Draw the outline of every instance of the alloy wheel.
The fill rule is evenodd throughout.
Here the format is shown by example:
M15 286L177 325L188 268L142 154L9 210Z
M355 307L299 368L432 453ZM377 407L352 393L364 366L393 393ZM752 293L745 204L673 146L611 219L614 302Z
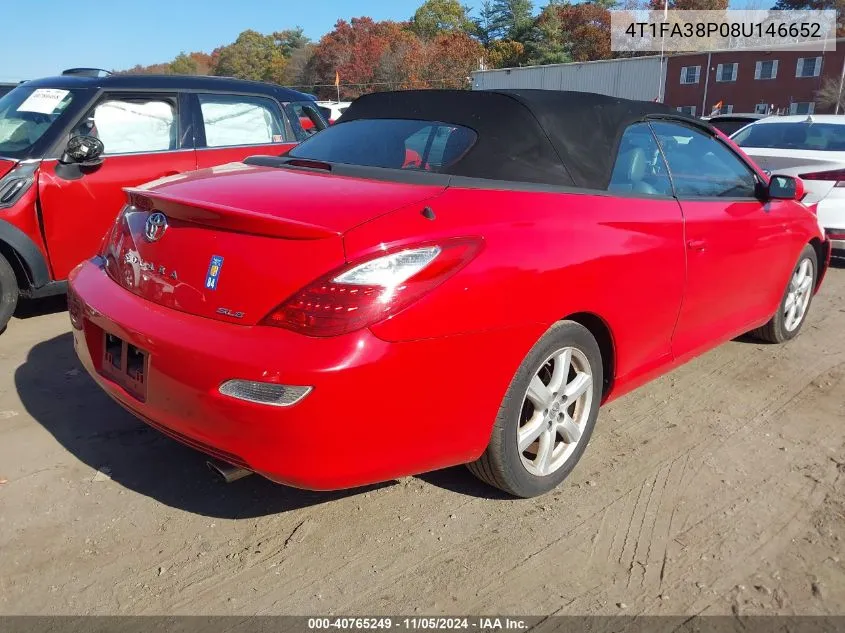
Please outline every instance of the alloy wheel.
M814 276L813 264L808 258L804 258L799 263L791 279L786 299L784 303L784 327L789 332L796 330L803 320L806 314L812 294L812 287Z
M517 444L522 464L529 473L538 476L548 476L561 468L574 452L585 430L593 404L593 373L589 361L583 352L573 347L566 347L555 352L544 361L531 379L523 401L520 419L517 429Z

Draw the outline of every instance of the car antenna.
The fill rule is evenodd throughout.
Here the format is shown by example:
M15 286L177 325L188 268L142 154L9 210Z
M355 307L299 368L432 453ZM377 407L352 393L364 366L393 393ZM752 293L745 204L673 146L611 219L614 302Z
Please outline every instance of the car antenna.
M814 123L814 120L811 114L808 114L807 118L805 121L806 123L810 123L810 124Z

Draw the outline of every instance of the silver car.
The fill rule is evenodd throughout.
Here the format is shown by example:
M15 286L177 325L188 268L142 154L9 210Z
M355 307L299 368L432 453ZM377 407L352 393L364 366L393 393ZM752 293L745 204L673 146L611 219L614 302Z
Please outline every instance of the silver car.
M819 221L838 254L845 254L845 214L845 115L791 115L768 117L750 124L737 131L731 137L762 169L782 174L799 176L804 182L807 194L803 201L808 204L817 203Z

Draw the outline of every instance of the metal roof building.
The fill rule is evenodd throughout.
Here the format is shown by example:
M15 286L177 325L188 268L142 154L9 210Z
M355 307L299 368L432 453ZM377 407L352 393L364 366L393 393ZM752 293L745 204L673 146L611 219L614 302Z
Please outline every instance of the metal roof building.
M638 100L650 101L662 96L665 83L666 59L656 55L652 56L537 66L472 71L472 90L507 89L537 89L591 92Z

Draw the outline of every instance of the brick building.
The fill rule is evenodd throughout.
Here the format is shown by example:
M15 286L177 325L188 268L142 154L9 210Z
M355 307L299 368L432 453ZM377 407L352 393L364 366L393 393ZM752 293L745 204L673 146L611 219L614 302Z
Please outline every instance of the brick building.
M697 54L678 54L667 57L663 102L697 116L710 115L716 103L723 102L722 112L748 112L794 114L833 112L819 106L815 101L817 92L826 78L841 82L845 61L845 38L837 40L836 50L813 51L746 49Z

